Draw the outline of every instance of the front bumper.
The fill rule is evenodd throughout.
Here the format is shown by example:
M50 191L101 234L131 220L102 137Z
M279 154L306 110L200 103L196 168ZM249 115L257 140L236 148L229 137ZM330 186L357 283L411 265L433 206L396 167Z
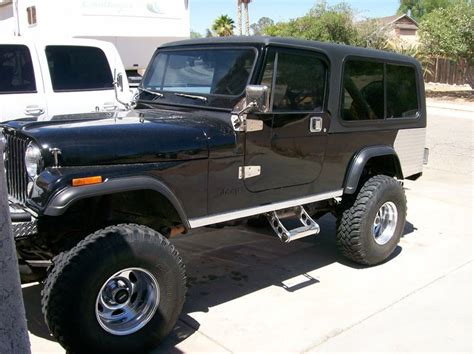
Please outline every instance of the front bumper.
M33 235L38 233L37 223L37 219L28 211L19 205L9 201L9 206L11 218L13 235L15 240L19 240L27 238Z

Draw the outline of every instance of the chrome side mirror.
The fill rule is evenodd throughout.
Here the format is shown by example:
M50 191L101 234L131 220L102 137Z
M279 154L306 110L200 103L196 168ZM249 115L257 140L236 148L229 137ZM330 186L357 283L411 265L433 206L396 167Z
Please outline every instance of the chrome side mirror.
M248 85L246 88L246 105L247 113L252 112L260 112L267 113L270 109L270 97L269 90L268 86L262 85Z
M124 91L124 81L123 74L119 72L120 73L117 73L117 69L114 69L114 79L113 83L115 94L116 101L123 105L124 105L125 109L130 110L136 107L136 102L137 101L133 100L130 102L125 102L120 99L119 94L119 89L121 93L122 92Z
M123 80L123 75L122 73L118 73L116 77L115 82L114 82L118 90L119 88L122 93L124 89Z
M265 113L270 111L270 91L267 85L248 85L246 88L246 95L244 101L246 105L238 111L233 113L231 117L232 123L235 131L255 131L263 129L263 122L259 120L249 120L245 117L248 113L257 112Z

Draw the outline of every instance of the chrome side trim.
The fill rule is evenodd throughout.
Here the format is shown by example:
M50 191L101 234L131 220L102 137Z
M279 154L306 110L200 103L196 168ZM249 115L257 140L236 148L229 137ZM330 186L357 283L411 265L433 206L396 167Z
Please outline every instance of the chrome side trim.
M244 209L224 213L220 214L216 214L204 217L189 219L189 223L192 229L204 226L228 221L260 214L306 204L319 201L335 198L343 195L343 189L320 194L317 194L301 198L275 203Z

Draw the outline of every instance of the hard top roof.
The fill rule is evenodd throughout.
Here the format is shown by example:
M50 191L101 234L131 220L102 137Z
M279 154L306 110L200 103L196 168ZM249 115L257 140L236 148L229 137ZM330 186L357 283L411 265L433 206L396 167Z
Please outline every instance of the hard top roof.
M417 60L411 57L391 52L366 48L333 43L329 42L323 42L290 38L273 37L263 36L232 36L228 37L218 37L202 38L178 41L163 44L160 48L166 48L182 46L189 46L226 45L253 45L268 46L272 45L315 49L326 53L329 57L334 56L344 57L349 55L376 58L377 59L403 61L409 63L418 63Z

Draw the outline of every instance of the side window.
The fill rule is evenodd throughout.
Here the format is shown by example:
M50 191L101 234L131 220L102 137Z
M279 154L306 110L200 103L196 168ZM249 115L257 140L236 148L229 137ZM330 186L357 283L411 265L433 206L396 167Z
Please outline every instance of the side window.
M343 119L352 121L356 120L379 119L384 119L384 83L383 79L384 73L384 63L356 60L350 60L346 62L344 69L344 90L342 106L342 115Z
M36 86L33 66L31 56L28 48L23 45L0 45L0 94L5 93L36 93Z
M419 108L416 81L416 72L414 67L387 64L386 68L387 80L387 118L416 117Z
M80 46L46 46L46 53L54 92L63 91L92 90L113 89L113 80L111 70L104 52L100 48Z
M281 51L277 55L277 63L275 85L273 88L273 111L322 111L324 102L326 79L326 67L323 61L314 55L308 54L290 53Z
M272 50L268 53L265 66L261 81L261 85L264 85L270 88L270 96L273 83L274 70L275 66L275 59L276 53Z

